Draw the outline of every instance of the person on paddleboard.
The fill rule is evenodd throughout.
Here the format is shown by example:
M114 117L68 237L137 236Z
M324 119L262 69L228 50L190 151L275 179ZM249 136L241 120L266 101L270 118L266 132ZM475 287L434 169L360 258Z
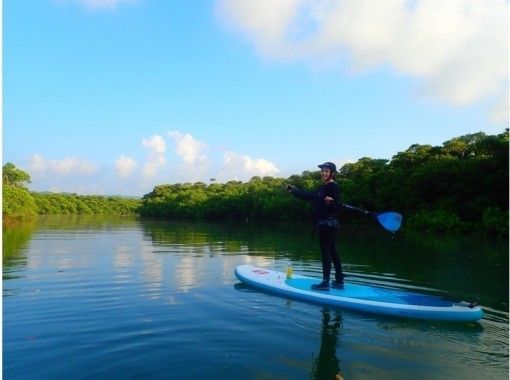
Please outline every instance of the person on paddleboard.
M303 200L312 202L315 221L319 234L320 246L322 259L323 279L321 283L312 285L312 289L317 290L329 290L330 286L336 288L343 288L344 280L341 261L336 249L335 238L339 225L337 217L340 207L340 188L334 180L336 172L336 165L331 162L326 162L318 166L321 170L321 175L322 185L312 193L295 187L291 185L287 185L287 190L296 197ZM335 269L335 280L330 283L331 267L332 263Z

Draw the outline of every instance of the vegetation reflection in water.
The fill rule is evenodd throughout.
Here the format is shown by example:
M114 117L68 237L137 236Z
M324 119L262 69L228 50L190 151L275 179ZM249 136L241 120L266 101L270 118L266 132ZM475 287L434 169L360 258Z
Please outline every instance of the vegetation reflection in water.
M476 299L488 310L487 317L480 324L456 325L405 321L313 306L265 294L240 284L233 278L233 269L237 263L249 262L282 270L289 264L299 273L320 277L318 245L309 226L282 224L229 224L179 223L131 219L67 217L41 219L38 224L4 232L4 297L4 323L8 323L6 353L8 374L17 374L9 361L23 359L12 354L17 349L30 350L31 339L13 344L12 333L24 327L12 320L11 314L31 312L44 321L44 312L23 301L24 287L32 286L40 273L45 273L48 289L58 290L47 307L65 316L74 314L55 296L78 293L82 306L88 308L98 321L93 330L105 335L112 334L111 343L105 346L93 345L97 355L110 355L108 351L115 347L124 355L132 354L126 337L139 336L139 345L152 347L151 339L182 342L160 349L166 353L171 346L176 359L166 360L173 375L183 378L203 374L198 366L186 365L189 356L204 362L211 370L209 378L222 378L222 374L250 378L280 375L284 378L302 378L306 372L312 378L330 378L339 372L348 378L396 376L447 378L456 374L497 376L507 371L508 335L506 327L508 323L508 256L503 242L467 237L446 238L429 235L391 235L377 229L344 228L339 237L340 248L350 280ZM102 375L115 375L110 364L105 363L95 368ZM70 375L81 369L83 378L95 374L80 366L66 369ZM204 353L204 345L224 352L225 357ZM448 356L460 361L440 369ZM121 368L125 357L111 359ZM84 339L78 330L71 334L76 340ZM136 325L137 317L152 328ZM58 322L72 327L73 322L64 319ZM145 368L153 378L165 378ZM99 322L107 318L110 331ZM136 294L143 295L146 301L136 301ZM154 364L155 368L170 369L161 364ZM149 355L162 359L156 350ZM50 247L58 247L61 253L52 252ZM197 349L188 343L201 344ZM71 253L76 245L82 248ZM35 266L34 257L41 261ZM65 354L65 345L59 355Z
M392 235L377 228L343 227L338 240L340 252L347 272L352 278L393 281L401 281L398 286L405 286L405 282L412 282L415 287L447 289L470 298L485 292L504 294L508 286L508 263L507 246L500 240L461 235L450 237L435 235L427 235L410 232L405 235ZM191 254L202 255L247 254L251 256L269 256L282 263L276 265L282 268L290 262L308 274L317 274L316 263L319 259L317 238L309 225L270 223L261 224L255 223L228 224L168 222L144 220L133 218L67 215L63 216L41 217L35 228L34 223L20 223L13 226L4 226L3 253L3 268L21 264L26 261L25 252L33 233L52 231L107 232L126 228L141 229L145 239L155 247L154 252L160 254L180 252L175 247L192 247ZM491 306L500 307L497 300L488 296Z
M360 280L369 278L373 281L396 283L401 287L405 287L408 282L410 288L426 288L448 289L456 297L476 300L482 293L491 306L501 307L500 301L489 294L504 294L508 286L508 257L505 245L502 241L458 235L451 237L410 233L404 236L389 234L376 228L345 228L339 233L339 248L347 274ZM182 245L195 247L197 255L205 251L199 247L207 247L207 252L215 253L247 253L251 256L271 256L278 260L276 265L283 269L288 261L307 274L318 275L316 263L319 259L317 238L309 226L285 224L215 224L199 223L187 224L156 222L143 222L144 234L164 253L166 246Z

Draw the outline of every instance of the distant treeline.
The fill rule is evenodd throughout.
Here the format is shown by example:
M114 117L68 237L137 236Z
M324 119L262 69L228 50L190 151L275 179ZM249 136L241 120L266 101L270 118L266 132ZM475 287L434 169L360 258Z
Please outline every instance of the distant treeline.
M131 198L116 196L88 196L65 193L44 193L30 192L25 186L30 180L30 176L26 173L17 169L12 163L8 163L3 166L2 178L3 182L3 217L4 221L16 220L25 220L34 218L37 214L100 214L123 215L138 214L141 201L137 198Z
M478 230L503 235L508 234L508 129L500 135L470 134L452 139L438 146L412 144L406 151L397 153L391 160L363 158L354 163L345 164L339 171L337 179L341 189L341 202L372 210L397 210L405 216L405 225L431 231L454 232ZM254 177L248 182L231 181L225 184L189 183L157 186L142 198L141 215L171 219L299 221L311 219L309 206L289 195L284 189L286 182L305 189L314 189L320 185L320 173L304 171L301 175L293 175L287 179L267 177ZM340 215L346 221L358 218L354 214Z
M390 160L365 157L354 163L349 163L340 168L337 179L341 189L341 202L375 211L394 210L401 212L405 219L404 227L443 232L480 231L501 235L508 235L508 182L509 178L508 129L500 135L487 135L483 133L469 134L446 141L441 146L421 145L416 144L397 154ZM310 205L296 199L284 190L287 183L310 190L320 186L320 173L306 171L288 178L254 177L248 182L231 181L224 184L189 183L157 186L141 199L30 192L23 186L30 181L29 175L9 164L3 166L3 208L4 218L25 218L40 214L133 214L177 220L252 221L311 221ZM364 219L345 211L340 217L345 222Z
M130 215L139 213L140 199L117 196L102 196L88 195L45 193L30 193L34 198L38 214L97 214L120 215Z

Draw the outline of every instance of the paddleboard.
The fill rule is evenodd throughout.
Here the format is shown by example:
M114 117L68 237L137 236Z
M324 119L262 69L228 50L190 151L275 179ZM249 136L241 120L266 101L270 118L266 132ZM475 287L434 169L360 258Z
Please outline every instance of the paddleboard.
M310 285L320 283L320 279L294 275L289 280L285 273L249 265L239 265L235 271L235 275L241 282L262 290L282 296L309 302L341 308L398 317L428 320L455 321L478 321L484 316L481 307L464 302L457 302L445 299L443 297L375 286L345 282L343 290L332 288L327 291L312 290Z

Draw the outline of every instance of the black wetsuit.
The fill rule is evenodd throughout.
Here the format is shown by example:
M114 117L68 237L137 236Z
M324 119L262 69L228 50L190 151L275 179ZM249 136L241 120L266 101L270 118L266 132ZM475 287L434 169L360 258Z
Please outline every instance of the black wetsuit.
M337 216L340 208L340 204L339 200L340 194L339 186L333 181L323 185L313 192L308 192L300 189L294 188L290 191L293 195L301 199L312 202L315 224L318 229L322 259L323 273L323 280L329 283L331 271L331 263L335 268L335 277L338 282L343 282L342 264L336 249L335 239L336 235L336 231L339 227ZM333 202L329 204L323 199L327 196L333 198Z

